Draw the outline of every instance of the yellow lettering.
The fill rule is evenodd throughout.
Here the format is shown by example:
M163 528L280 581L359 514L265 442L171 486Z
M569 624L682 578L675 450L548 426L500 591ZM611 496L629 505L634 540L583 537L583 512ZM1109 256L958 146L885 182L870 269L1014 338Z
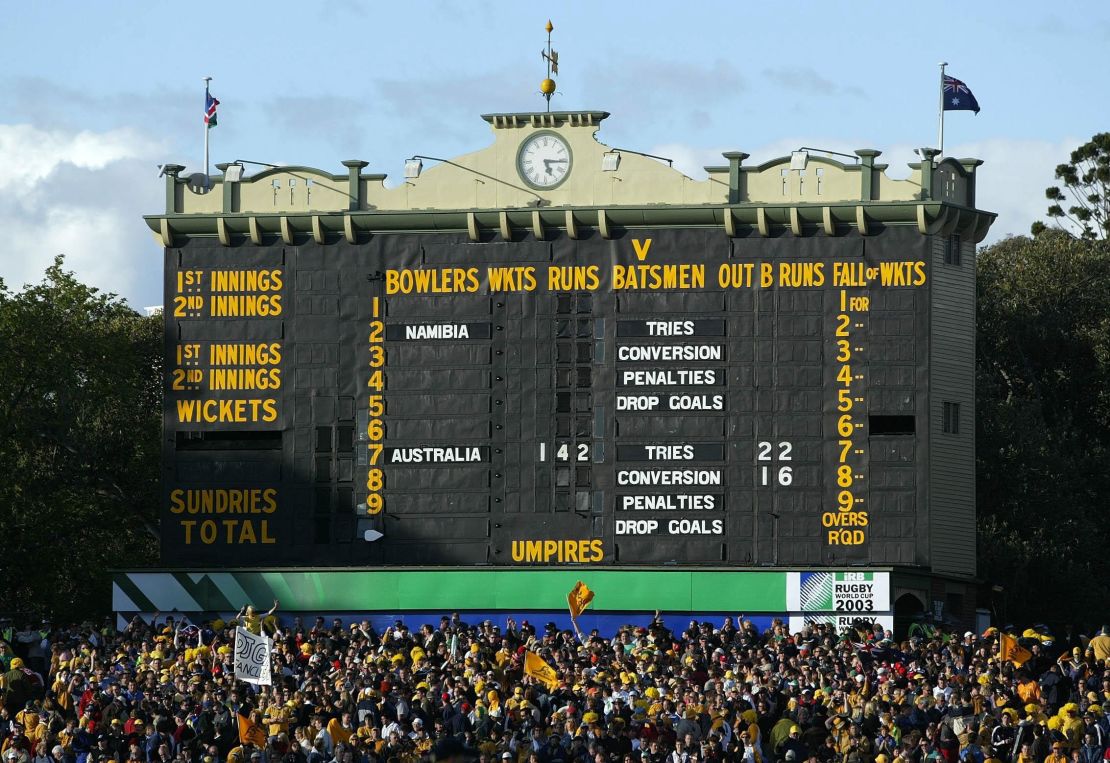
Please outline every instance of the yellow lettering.
M243 520L241 524L241 528L238 540L239 544L249 543L253 544L257 542L252 520Z
M540 540L511 540L511 558L514 563L589 563L602 561L604 557L603 541L599 539L573 539L567 540L544 539Z
M549 267L547 273L547 286L549 291L591 291L596 290L600 287L599 265L582 266Z
M772 286L774 282L773 267L771 263L760 263L760 284L762 288L767 288Z
M681 264L677 265L614 265L612 271L612 286L614 290L629 289L648 289L652 290L665 289L696 289L704 287L704 278L705 266L701 264Z
M543 541L535 540L537 541L526 541L526 548L525 561L531 562L536 561L542 561Z
M519 266L517 267L492 267L488 269L488 277L490 290L494 292L523 291L529 292L534 291L537 285L534 266Z
M824 285L823 263L807 262L779 262L779 285L787 287L818 287Z

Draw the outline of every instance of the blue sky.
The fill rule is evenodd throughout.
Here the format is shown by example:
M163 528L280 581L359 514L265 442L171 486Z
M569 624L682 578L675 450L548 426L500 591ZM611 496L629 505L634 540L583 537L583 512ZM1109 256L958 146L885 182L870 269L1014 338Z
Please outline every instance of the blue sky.
M481 112L541 110L543 25L551 17L562 67L553 108L612 111L598 138L603 142L671 156L694 177L725 150L745 150L761 161L806 144L842 151L873 146L900 176L915 146L936 145L937 66L941 60L976 93L983 112L948 114L945 154L981 157L979 205L1000 213L991 237L1024 232L1042 214L1054 166L1094 133L1110 129L1110 107L1103 81L1110 59L1110 3L972 2L857 2L524 2L509 0L374 2L347 0L245 2L56 2L14 3L5 13L0 128L0 225L7 229L0 274L11 288L36 279L55 254L63 252L78 275L139 305L161 304L160 252L140 217L163 210L157 165L172 160L196 169L202 160L203 75L213 76L212 91L222 102L212 140L212 162L239 159L312 165L340 173L342 159L365 158L371 170L399 176L405 158L415 153L449 156L483 147L491 138Z

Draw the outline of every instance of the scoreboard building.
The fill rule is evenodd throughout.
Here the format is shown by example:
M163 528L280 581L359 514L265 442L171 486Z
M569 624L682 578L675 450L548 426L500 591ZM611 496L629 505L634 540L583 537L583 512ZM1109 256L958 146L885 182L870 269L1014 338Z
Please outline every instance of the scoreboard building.
M995 216L975 208L977 160L942 158L925 149L905 180L889 178L876 150L860 150L838 162L811 149L758 165L731 151L698 182L655 157L598 142L604 111L485 114L493 144L454 159L412 158L395 187L354 159L338 174L296 165L248 173L242 164L223 165L208 185L166 166L166 211L145 218L165 249L165 391L161 570L115 574L117 611L225 612L278 598L286 611L426 617L425 612L528 613L554 620L576 579L597 590L595 624L658 608L671 613L846 622L862 616L886 625L922 612L970 622L975 608L974 380L975 250Z

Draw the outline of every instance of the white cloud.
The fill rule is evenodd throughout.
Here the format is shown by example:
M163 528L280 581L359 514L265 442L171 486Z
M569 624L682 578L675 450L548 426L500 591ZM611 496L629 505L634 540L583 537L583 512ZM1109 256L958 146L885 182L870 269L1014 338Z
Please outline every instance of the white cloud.
M0 249L0 276L13 289L41 280L44 270L58 253L66 255L66 267L87 283L128 298L134 306L161 302L161 257L141 215L158 211L162 202L162 182L157 179L156 157L164 151L162 144L128 128L101 132L48 130L22 125L0 125L0 225L5 232Z
M1086 140L1077 138L1067 138L1058 142L1038 140L996 139L975 143L958 144L945 153L960 157L972 157L982 159L984 163L977 171L977 207L998 213L986 243L997 240L1009 234L1028 234L1032 223L1037 220L1046 221L1045 212L1049 204L1043 191L1057 182L1054 177L1055 166L1068 160L1071 152Z
M75 134L61 131L47 131L25 124L13 125L0 125L0 190L6 190L14 186L37 183L45 179L62 164L92 170L99 170L114 162L153 153L159 145L128 129L118 129L100 133L84 131Z

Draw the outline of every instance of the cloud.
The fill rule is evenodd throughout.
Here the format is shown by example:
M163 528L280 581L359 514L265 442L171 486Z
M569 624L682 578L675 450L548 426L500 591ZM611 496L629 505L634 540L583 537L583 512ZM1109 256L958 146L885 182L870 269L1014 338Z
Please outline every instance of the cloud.
M74 271L80 279L103 290L118 293L137 307L161 303L161 253L140 215L159 210L164 202L161 182L156 180L156 159L164 150L164 145L133 130L81 131L49 130L23 125L0 125L0 226L5 232L0 249L0 276L11 289L41 280L43 272L57 254L65 254L67 268Z
M50 125L55 129L76 130L87 129L91 126L104 130L125 125L175 137L193 134L200 105L196 92L180 88L159 88L154 90L99 93L55 82L42 77L14 77L0 84L0 94L5 100L7 113L18 114L20 120L37 125Z
M26 124L14 125L0 125L0 191L32 187L41 182L63 164L88 170L98 170L123 159L154 152L160 144L146 139L132 130L122 129L99 133L84 131L76 133L61 131L45 131Z
M811 95L832 96L847 96L860 97L864 95L862 89L852 86L842 86L820 75L817 71L810 67L796 66L798 67L780 67L764 69L763 74L768 80L781 88Z
M370 112L369 106L365 100L342 96L321 95L317 96L284 96L275 98L262 105L262 112L271 125L288 133L294 146L306 142L306 135L313 140L323 139L330 148L336 151L360 151L366 136L365 121ZM327 129L321 132L320 125L327 125Z
M999 213L986 242L997 240L1008 234L1028 234L1031 224L1036 220L1047 221L1045 214L1048 204L1044 194L1045 188L1055 184L1054 171L1057 165L1067 160L1072 151L1086 139L1066 138L1057 142L1039 140L995 139L979 142L958 144L945 153L959 157L976 157L985 162L976 172L976 193L977 207Z
M672 60L626 56L611 60L586 60L581 67L586 72L604 72L604 76L589 77L580 82L583 94L574 101L601 104L619 118L606 125L607 134L622 142L643 134L642 126L646 123L659 132L685 133L706 130L713 126L715 118L729 120L732 110L724 105L737 103L737 97L748 90L747 80L734 64L722 58L702 64L684 60ZM713 104L715 108L707 111L704 104Z

